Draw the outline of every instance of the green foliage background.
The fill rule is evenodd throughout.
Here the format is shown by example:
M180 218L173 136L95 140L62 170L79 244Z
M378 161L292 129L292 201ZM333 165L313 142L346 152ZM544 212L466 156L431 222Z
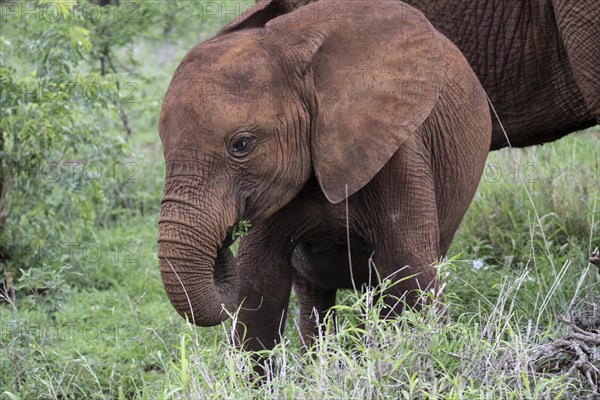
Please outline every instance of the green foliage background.
M558 315L582 315L588 304L600 304L597 273L586 259L598 242L600 167L600 141L597 127L542 147L491 153L485 175L442 269L446 287L447 321L432 313L403 315L400 324L377 320L377 306L367 294L339 293L340 325L335 333L322 338L313 356L300 357L297 331L292 319L286 329L286 340L271 353L278 371L269 385L256 385L249 357L228 344L228 324L207 330L189 326L173 311L164 293L156 265L156 231L164 168L156 126L160 103L174 69L187 50L216 31L252 2L187 0L126 2L62 0L2 2L0 41L0 136L1 140L0 255L1 288L5 300L0 302L0 398L395 398L570 398L590 394L582 376L562 369L537 371L531 361L538 347L569 329L557 322Z
M0 38L2 85L0 130L3 134L2 159L2 202L0 208L4 253L19 254L6 260L5 269L13 275L19 276L19 270L28 271L30 278L68 265L72 262L57 255L58 263L47 263L48 257L36 257L36 251L64 243L91 239L98 226L114 220L125 211L137 207L145 208L148 200L155 206L156 198L149 199L146 193L136 193L136 184L142 172L132 156L131 139L132 134L153 129L163 88L154 86L155 76L147 74L148 70L160 73L154 65L145 66L156 61L149 53L146 60L134 52L145 51L150 53L164 43L181 41L192 42L207 32L192 34L184 27L192 20L202 20L205 6L195 1L173 1L124 2L100 6L92 1L25 1L2 5L5 25ZM18 286L33 284L31 280Z

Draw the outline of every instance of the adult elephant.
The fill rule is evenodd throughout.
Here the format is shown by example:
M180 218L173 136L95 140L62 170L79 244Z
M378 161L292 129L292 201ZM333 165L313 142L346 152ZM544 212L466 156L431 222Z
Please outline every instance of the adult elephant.
M556 140L568 134L600 123L600 25L600 1L594 0L405 0L409 4L421 10L436 28L459 47L468 60L488 95L508 136L508 141L497 118L493 118L492 151L506 146L522 147ZM254 21L287 12L311 1L307 0L286 0L274 1L264 0L256 2L263 14L255 14ZM335 4L322 7L322 14L336 14L352 0L340 1ZM380 0L380 7L384 8L397 0ZM237 29L235 21L227 29Z
M274 19L260 4L215 37L194 47L177 67L164 99L159 126L166 164L166 180L159 221L158 253L162 278L169 299L178 312L197 325L217 325L240 306L238 320L246 327L246 349L271 348L278 339L294 282L302 311L301 332L308 342L316 327L312 310L322 313L334 303L336 289L369 283L368 258L372 255L380 276L394 280L391 292L413 306L418 305L418 289L435 290L435 263L447 249L475 191L488 153L492 123L482 87L460 51L430 25L421 12L398 1L384 9L370 1L348 3L335 19L319 16L319 7L336 4L331 0L323 1ZM241 242L236 259L231 255L232 229L241 220L251 220L253 229ZM399 16L410 16L403 24L396 23ZM349 265L348 252L355 263Z

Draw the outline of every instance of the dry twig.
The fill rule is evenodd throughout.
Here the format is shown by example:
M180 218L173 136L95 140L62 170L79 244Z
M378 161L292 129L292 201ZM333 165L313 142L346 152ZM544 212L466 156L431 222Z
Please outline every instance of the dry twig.
M568 374L574 373L577 371L585 377L586 381L590 388L591 392L591 398L600 398L600 367L600 331L590 326L590 330L586 330L587 327L582 327L568 318L560 316L559 320L569 327L567 334L562 338L554 340L549 343L542 345L533 356L533 360L537 370L541 370L547 372L551 370L564 370L568 368Z

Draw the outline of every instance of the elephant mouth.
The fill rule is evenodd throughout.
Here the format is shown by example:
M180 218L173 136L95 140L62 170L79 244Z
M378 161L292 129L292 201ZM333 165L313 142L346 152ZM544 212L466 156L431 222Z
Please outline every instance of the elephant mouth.
M221 244L219 252L229 249L229 248L234 242L233 234L235 225L228 229L227 233L222 243Z
M218 286L223 286L228 284L232 279L232 275L235 274L234 267L235 269L234 263L235 253L241 236L235 233L239 231L240 224L246 219L242 219L237 221L232 225L228 227L227 232L218 249L214 263L214 271L213 275L215 284ZM245 217L244 211L248 210L248 199L246 199L241 214ZM245 233L246 235L248 233L247 229Z
M217 261L221 261L228 257L228 256L232 255L231 247L237 241L234 234L235 225L228 229L226 234L217 251Z
M233 273L230 262L233 255L230 249L231 245L234 243L233 232L233 226L228 231L218 250L214 264L214 276L213 274L214 281L217 286L222 286L227 285L230 280L230 275Z

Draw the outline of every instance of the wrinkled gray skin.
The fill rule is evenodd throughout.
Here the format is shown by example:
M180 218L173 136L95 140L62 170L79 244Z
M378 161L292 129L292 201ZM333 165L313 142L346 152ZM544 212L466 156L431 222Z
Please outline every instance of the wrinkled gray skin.
M191 49L174 74L163 103L158 125L166 163L166 180L159 221L158 253L162 278L169 299L177 311L196 325L217 325L238 308L238 340L251 350L273 347L284 324L292 283L298 295L302 336L308 345L313 337L317 320L335 301L336 289L369 284L368 260L371 255L378 274L397 283L388 292L404 299L408 306L419 306L417 289L435 290L435 262L444 254L473 196L482 171L491 139L491 119L483 91L468 63L454 45L432 28L420 12L401 3L382 9L369 2L350 2L338 19L315 18L318 4L306 5L303 13L273 18L272 10L259 5L211 39ZM251 220L251 233L242 239L235 260L228 249L232 242L231 229L241 220ZM401 307L393 301L389 311L399 312ZM404 24L397 24L397 16L408 16ZM349 243L353 270L348 263ZM378 22L375 28L364 21Z
M497 118L493 116L493 135L490 149L495 150L509 145L521 147L553 141L571 133L600 123L600 26L600 0L404 0L409 4L421 10L437 29L458 46L469 62L489 97L508 136L508 141ZM276 13L282 13L313 1L307 0L261 1L257 2ZM325 12L334 14L344 7L344 0L328 7ZM375 0L383 7L397 0Z
M600 123L600 2L596 0L536 0L516 1L494 0L406 0L410 4L421 9L436 28L456 44L467 58L489 96L509 137L511 145L517 147L539 144L555 140L565 135ZM493 117L494 129L491 150L509 145L497 120Z

